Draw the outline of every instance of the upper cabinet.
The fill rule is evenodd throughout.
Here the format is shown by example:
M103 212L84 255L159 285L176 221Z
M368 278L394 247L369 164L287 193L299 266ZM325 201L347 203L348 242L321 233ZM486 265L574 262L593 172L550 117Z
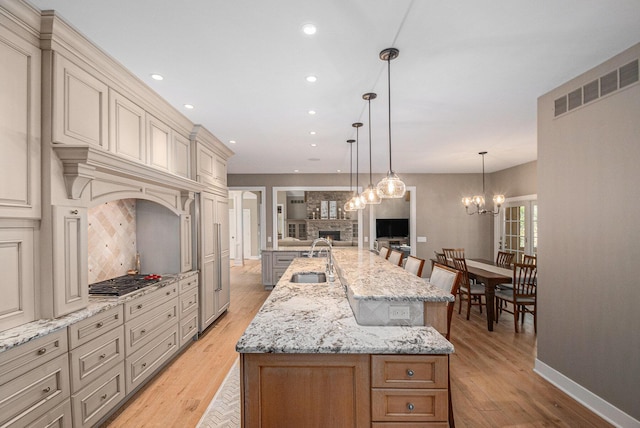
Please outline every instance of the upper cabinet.
M53 51L52 55L53 65L53 88L55 105L52 111L52 141L57 143L76 144L87 144L104 149L108 149L108 86L81 68L58 53Z
M185 137L175 132L173 133L172 148L172 156L170 156L170 168L173 173L186 178L190 178L191 174L191 141L186 137Z
M0 12L0 55L2 59L0 67L0 144L2 151L0 158L0 217L25 218L39 218L41 214L40 209L40 158L41 54L36 37L20 28L12 28L12 15Z
M110 150L115 153L121 156L145 163L146 159L146 152L145 135L146 131L145 110L117 92L111 89L109 99L110 123L109 121Z
M233 152L225 146L212 134L202 126L196 125L191 135L192 144L195 144L195 173L193 178L198 182L220 188L226 189L227 185L227 161L229 157L233 155Z

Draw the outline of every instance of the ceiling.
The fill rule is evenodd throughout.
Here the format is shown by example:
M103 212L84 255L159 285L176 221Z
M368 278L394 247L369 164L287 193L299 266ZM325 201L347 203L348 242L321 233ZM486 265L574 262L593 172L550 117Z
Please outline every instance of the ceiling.
M336 173L349 173L349 146L345 140L356 137L352 122L365 122L359 133L359 172L368 172L368 115L363 93L374 92L379 96L371 102L371 130L374 182L389 168L387 64L391 72L391 125L393 168L397 173L454 173L481 171L480 151L486 150L487 173L536 160L536 103L541 95L640 41L640 1L632 0L278 0L30 0L40 10L53 9L96 44L130 70L195 123L202 124L235 152L228 165L228 173ZM379 58L380 50L390 47L399 48L399 57L388 64ZM301 32L304 23L314 23L318 31L312 37ZM317 83L307 83L306 75L317 75ZM154 81L150 74L159 72L165 80ZM194 105L192 110L184 109L186 103Z

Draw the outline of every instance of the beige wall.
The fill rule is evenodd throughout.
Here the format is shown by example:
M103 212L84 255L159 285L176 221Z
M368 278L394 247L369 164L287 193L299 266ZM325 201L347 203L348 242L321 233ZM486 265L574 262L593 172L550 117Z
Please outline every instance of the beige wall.
M638 217L640 213L640 199L638 188L640 181L640 85L636 83L562 115L554 119L554 100L639 57L639 45L541 97L538 102L539 257L538 324L538 358L541 368L549 367L636 419L635 424L628 422L621 425L634 426L640 418L640 308L640 288L636 266L640 258Z
M432 258L435 250L439 251L444 247L464 247L469 257L493 258L493 217L467 215L461 203L462 195L478 192L481 187L481 174L399 174L408 186L415 186L416 209L417 215L416 228L418 237L423 236L427 238L427 243L417 243L416 256L427 259ZM248 174L238 175L230 174L227 179L230 187L266 186L267 236L272 236L272 188L286 186L348 186L349 178L347 174L294 174L254 175ZM530 162L495 174L495 181L491 174L487 175L488 180L487 193L493 192L492 182L504 190L507 197L519 196L536 193L537 189L536 183L535 162ZM365 209L361 235L369 237L369 209Z

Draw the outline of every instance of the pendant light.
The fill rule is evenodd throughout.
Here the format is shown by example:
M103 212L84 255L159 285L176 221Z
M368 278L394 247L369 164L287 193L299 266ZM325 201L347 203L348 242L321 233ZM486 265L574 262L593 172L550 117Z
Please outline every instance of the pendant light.
M389 143L389 170L385 178L382 179L377 185L377 192L380 198L401 198L405 195L406 189L405 183L396 175L392 168L391 149L391 99L390 76L390 61L398 57L399 50L395 48L388 48L381 51L379 55L381 60L387 61L388 69L388 107L389 123L388 127L389 131L388 139Z
M352 124L353 127L356 128L356 186L353 199L354 207L357 210L363 210L366 206L363 196L358 193L359 185L359 131L358 133L359 128L363 126L363 123L357 122Z
M368 101L368 117L369 139L369 184L366 190L363 191L362 195L364 202L368 205L376 205L381 203L382 201L377 192L376 186L373 185L372 178L372 154L371 131L371 110L370 101L378 96L374 93L366 93L361 97Z
M485 151L477 153L482 156L482 194L471 197L466 197L462 198L462 202L465 207L467 214L471 215L476 214L480 215L485 214L489 214L496 216L499 214L501 206L505 201L505 196L502 194L498 194L494 195L493 200L494 204L498 207L496 211L485 209L485 177L484 156L488 153ZM475 210L468 210L471 204L475 205Z
M352 173L353 143L356 141L352 139L348 140L347 141L347 142L350 146L350 193L352 190ZM347 212L351 212L356 211L354 202L353 201L353 197L352 197L345 202L344 207L344 211Z

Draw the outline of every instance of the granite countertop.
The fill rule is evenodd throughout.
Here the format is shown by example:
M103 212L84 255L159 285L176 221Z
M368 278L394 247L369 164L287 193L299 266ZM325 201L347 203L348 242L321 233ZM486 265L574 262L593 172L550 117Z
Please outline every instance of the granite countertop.
M195 274L197 272L190 272L182 274L168 274L162 275L162 280L158 282L123 296L90 296L87 308L83 309L55 319L41 319L0 332L0 353L8 350L12 348L69 326L80 321L124 303L141 297L161 288L174 284L180 280Z
M334 282L309 284L289 282L294 271L324 271L324 260L316 258L296 258L291 264L246 330L236 345L236 350L241 353L355 353L378 354L448 354L454 352L453 345L431 326L410 327L406 326L362 326L357 323L346 296L345 288L337 278ZM368 259L367 251L348 251L354 255L337 255L343 251L334 249L334 255L347 277L356 278L356 266L347 266L351 257L360 257L364 265ZM382 274L382 276L369 278L366 283L388 282L388 275L384 275L384 268L370 270L364 269L359 277L364 285L366 275ZM424 288L426 283L421 281Z

